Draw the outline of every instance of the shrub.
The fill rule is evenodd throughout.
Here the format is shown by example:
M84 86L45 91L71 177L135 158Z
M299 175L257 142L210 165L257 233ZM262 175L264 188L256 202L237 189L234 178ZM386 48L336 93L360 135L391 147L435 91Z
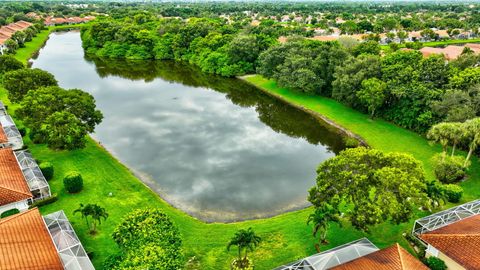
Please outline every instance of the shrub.
M58 198L57 194L51 194L53 195L49 197L42 200L39 200L30 205L29 209L36 208L34 207L39 207L50 204L57 201L58 199Z
M4 218L12 215L20 213L19 209L15 208L13 209L11 209L4 212L0 215L0 218Z
M138 209L127 215L114 231L112 237L122 251L117 255L112 255L105 261L105 265L110 269L182 269L185 264L182 249L182 240L178 229L169 217L158 209Z
M463 194L463 188L455 184L447 184L443 186L443 190L448 201L454 203L458 203L460 200Z
M447 156L443 157L441 154L434 156L434 172L437 179L443 183L447 183L446 184L458 182L466 176L466 172L463 166L464 160L462 157L456 156L451 157Z
M41 170L43 174L47 181L53 178L54 173L54 169L53 165L49 162L43 162L41 163L40 163L39 167Z
M18 127L19 132L22 137L24 137L25 136L27 132L25 127Z
M24 66L22 62L18 61L15 57L8 55L0 55L0 74L7 72L24 68Z
M64 186L67 192L70 193L76 193L80 192L83 188L83 180L82 176L77 172L73 171L68 173L67 174L64 178L63 183L64 181Z
M436 257L430 256L432 257L427 258L426 263L428 267L432 270L446 270L447 268L447 267L444 261Z
M349 136L345 136L344 138L343 136L343 141L345 145L346 148L355 148L359 146L360 144L358 140L354 138Z

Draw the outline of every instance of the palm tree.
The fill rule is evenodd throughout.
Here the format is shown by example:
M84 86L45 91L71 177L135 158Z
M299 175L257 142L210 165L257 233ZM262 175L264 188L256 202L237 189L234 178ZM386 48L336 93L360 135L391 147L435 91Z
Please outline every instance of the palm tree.
M74 211L74 214L79 213L81 213L82 217L86 220L87 226L90 230L90 233L94 234L96 232L97 224L101 224L101 221L102 217L105 221L108 217L108 214L104 208L96 204L88 204L86 205L80 204L80 207ZM89 225L88 218L90 216L92 220L92 228L90 228L90 223Z
M238 250L238 267L243 268L249 267L248 266L247 254L249 250L252 251L258 246L261 241L260 237L256 235L252 228L248 228L247 230L242 229L236 232L234 236L230 241L227 246L227 250L229 251L231 246L237 246ZM244 251L244 257L242 260L242 251Z
M313 223L314 227L313 228L313 237L316 237L318 233L320 233L319 244L327 244L328 242L326 239L327 233L331 222L335 222L339 223L340 219L339 215L340 213L336 208L329 204L325 203L315 209L315 212L308 217L307 224ZM317 246L316 244L316 248L319 249Z
M468 120L463 124L465 125L466 133L466 137L468 138L469 142L469 151L465 160L464 167L467 167L468 164L472 154L480 144L480 118L476 118Z

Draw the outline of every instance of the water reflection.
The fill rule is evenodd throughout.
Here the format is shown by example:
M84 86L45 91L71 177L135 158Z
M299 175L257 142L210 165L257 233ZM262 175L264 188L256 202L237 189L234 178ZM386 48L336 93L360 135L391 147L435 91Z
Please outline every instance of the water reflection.
M208 221L227 221L271 215L306 206L307 189L314 184L316 166L322 161L332 156L344 147L339 134L336 130L303 112L288 106L240 80L224 78L202 74L194 68L171 62L147 61L122 61L83 56L79 34L71 33L53 34L32 65L52 72L63 87L85 89L94 95L105 116L104 122L98 127L94 136L119 159L141 176L143 180L169 202L193 215Z

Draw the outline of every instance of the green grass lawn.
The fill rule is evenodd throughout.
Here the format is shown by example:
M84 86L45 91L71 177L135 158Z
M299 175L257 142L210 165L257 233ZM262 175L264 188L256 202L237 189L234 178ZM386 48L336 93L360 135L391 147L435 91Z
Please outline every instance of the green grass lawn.
M37 36L31 41L26 43L24 48L21 48L16 52L15 57L21 61L25 63L42 47L48 38L49 35L53 27L51 27L46 30L44 30L37 34Z
M480 38L476 38L478 39L455 39L440 41L436 41L422 42L423 47L431 47L442 46L458 44L473 43L478 43L480 42ZM381 48L385 50L385 49L389 50L389 45L381 45ZM400 49L401 48L405 48L405 43L401 43L403 44L398 44Z
M314 240L311 235L311 227L306 225L306 219L312 208L283 214L272 218L227 224L214 223L208 224L193 218L169 205L146 187L124 166L93 140L89 139L85 149L73 151L52 151L44 145L34 145L25 137L26 144L37 160L51 162L55 169L55 176L50 182L51 190L59 196L58 202L40 208L43 214L63 209L72 223L86 249L93 252L93 262L97 269L102 269L102 263L107 256L115 252L117 248L110 236L115 227L126 213L137 208L160 208L174 220L183 235L185 255L192 261L188 269L229 269L229 263L236 254L234 250L227 252L226 244L237 229L252 227L264 239L252 257L258 269L268 269L315 253ZM408 152L424 162L427 172L431 177L431 169L429 159L439 148L429 146L425 139L415 134L383 121L372 121L366 116L328 99L303 95L276 86L274 82L256 76L247 78L250 82L275 95L280 95L290 102L301 105L323 114L361 136L372 146L382 150ZM400 234L412 228L412 222L399 225L385 224L374 227L369 235L357 231L347 224L341 228L335 224L329 232L330 244L322 249L330 248L366 236L378 246L382 248L397 242L407 247L407 243ZM80 203L97 203L105 207L110 215L108 219L100 225L98 234L94 236L88 235L86 223L77 215L73 215L73 211L78 207ZM72 170L78 171L83 175L85 187L83 191L77 194L68 194L64 191L62 180L65 173ZM469 200L478 197L478 164L474 162L472 179L463 184L467 193L464 199ZM19 50L16 57L25 63L35 50L33 44L42 45L47 36L39 35L30 45ZM0 97L9 107L9 113L13 113L15 105L10 104L6 96L6 91L0 86ZM110 191L114 196L109 196Z

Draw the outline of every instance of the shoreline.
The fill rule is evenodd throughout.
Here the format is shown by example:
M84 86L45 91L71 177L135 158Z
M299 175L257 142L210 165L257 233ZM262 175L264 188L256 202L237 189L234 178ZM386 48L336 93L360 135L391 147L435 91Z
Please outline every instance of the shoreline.
M359 141L360 145L367 147L369 147L368 143L359 135L353 132L320 113L314 111L298 104L289 101L280 95L271 92L251 82L247 78L256 76L256 74L251 75L237 76L236 78L245 82L253 86L257 89L281 101L286 104L309 114L318 120L322 121L331 126L337 129L342 133L347 136L355 139Z
M217 219L209 215L209 216L203 218L198 215L193 214L192 211L185 210L181 208L165 195L148 183L152 181L145 180L141 172L137 172L122 162L108 149L99 141L89 134L88 136L95 144L99 148L104 151L113 159L126 169L147 189L154 194L161 200L173 208L185 214L191 218L205 224L237 224L245 222L260 220L265 220L277 217L286 214L298 212L313 207L306 199L303 205L295 205L286 209L281 209L270 213L258 214L254 214L250 217L236 217L227 212L220 212L217 216L231 216L223 219ZM299 109L311 115L318 120L326 123L337 129L342 133L348 136L358 139L360 143L366 145L363 140L359 136L352 133L328 119L316 113L290 103L276 96L245 80L241 79L243 81L253 86L257 89L285 103L285 105ZM31 55L27 60L27 66L31 67L31 60L35 58L48 41L51 34L57 32L67 32L77 30L82 27L77 27L69 25L68 27L62 26L58 27L56 26L47 28L48 34L41 44Z
M110 235L119 220L131 210L144 207L160 209L174 220L183 235L184 249L189 256L199 258L200 269L226 269L228 262L234 255L226 251L225 244L238 228L252 227L261 234L276 240L262 245L253 257L259 269L270 269L287 262L316 253L313 246L314 239L311 235L311 227L305 223L311 207L282 213L275 216L229 223L219 222L209 223L196 218L172 205L149 187L129 168L122 163L100 144L89 136L95 145L89 145L87 149L76 152L52 152L42 145L30 145L36 157L53 162L56 170L65 171L74 168L86 174L86 186L91 188L86 192L75 195L60 194L59 202L42 207L44 212L52 211L61 208L71 214L79 202L84 202L89 199L100 200L102 204L109 207L110 217L95 238L90 237L79 217L71 216L71 220L77 223L78 233L88 250L96 253L93 262L98 269L102 269L103 260L115 250L115 245ZM315 111L319 107L312 107L307 103L293 99L289 101L290 96L283 96L283 92L270 91L255 83L249 82L261 91L269 94L320 119L319 115L331 119L338 119L335 123L341 127L352 127L348 131L368 139L371 146L384 151L398 151L407 152L422 160L430 171L428 161L432 153L440 150L438 146L432 147L419 135L392 125L381 120L367 121L355 117L359 112L352 113L348 108L327 111L325 115ZM408 223L397 225L386 223L378 226L367 236L380 247L385 247L397 241L403 246L408 248L408 244L400 232L411 229L412 224ZM325 248L333 247L366 236L346 223L342 228L333 225L329 234L335 235ZM472 176L470 180L462 183L463 188L470 186L473 190L462 201L476 194L478 164L474 161L472 168ZM62 192L61 180L57 174L50 183L54 189ZM114 197L106 197L109 191L114 191ZM386 137L396 138L395 143L385 139ZM345 123L345 117L351 121ZM126 200L120 199L124 195Z

